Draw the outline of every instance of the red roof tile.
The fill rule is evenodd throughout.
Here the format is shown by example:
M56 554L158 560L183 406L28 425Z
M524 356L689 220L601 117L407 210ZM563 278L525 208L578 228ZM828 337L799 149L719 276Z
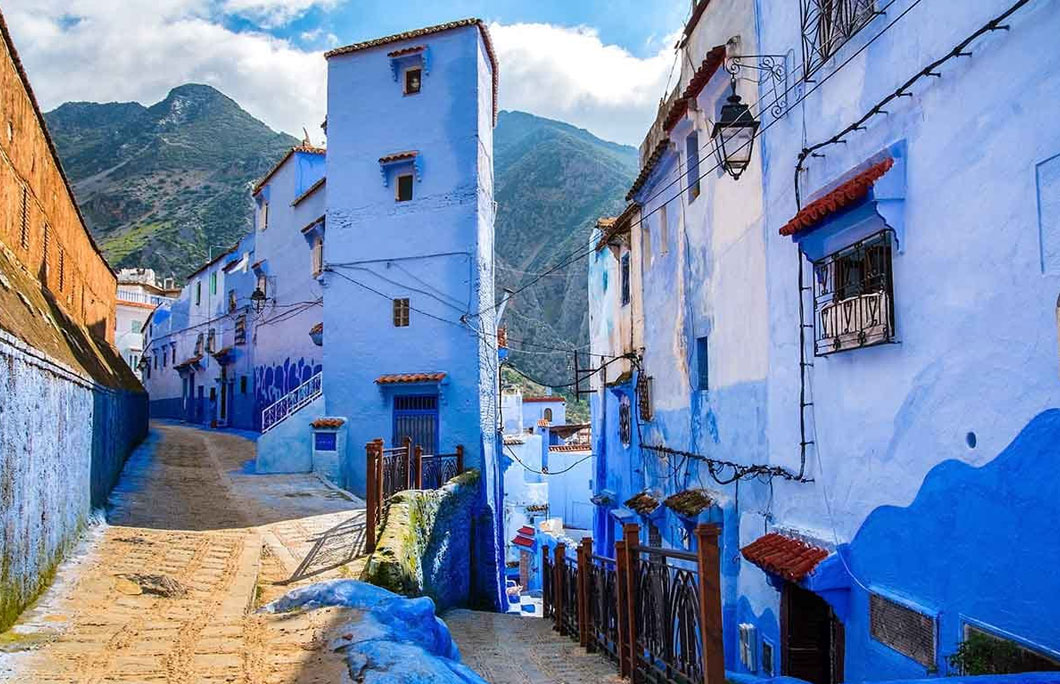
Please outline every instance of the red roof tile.
M789 236L813 226L833 214L862 200L873 186L876 181L892 168L894 162L892 158L887 158L869 168L803 208L787 223L779 230L780 234Z
M557 395L549 395L547 396L526 396L521 400L525 403L537 403L556 402L565 403L565 398Z
M519 546L524 547L532 547L534 543L533 539L519 535L512 539L512 543Z
M812 545L806 542L774 532L766 534L740 550L745 559L770 573L780 576L791 581L799 581L806 577L829 553L826 549Z
M631 187L626 196L626 200L630 201L645 183L656 165L663 156L670 143L669 137L665 137L657 143L655 148L649 156Z
M703 61L690 80L685 90L682 94L683 99L691 100L696 98L724 62L726 54L726 49L724 44L713 48L708 52Z
M624 506L640 514L651 514L659 505L658 500L648 492L640 492L624 502Z
M523 525L518 531L518 534L529 537L535 536L535 530L531 527Z
M332 429L341 427L345 422L345 420L341 418L320 418L312 421L311 426L314 428L332 428Z
M587 445L550 445L548 450L556 452L582 452L580 451L588 452L592 449Z
M440 382L446 377L446 373L441 372L435 373L419 373L389 374L378 377L375 382L379 384L420 383L423 382Z
M426 48L426 46L420 45L403 48L389 52L387 56L393 58L423 52Z
M383 164L393 162L413 159L418 155L418 151L414 150L409 150L386 155L379 158L379 163Z

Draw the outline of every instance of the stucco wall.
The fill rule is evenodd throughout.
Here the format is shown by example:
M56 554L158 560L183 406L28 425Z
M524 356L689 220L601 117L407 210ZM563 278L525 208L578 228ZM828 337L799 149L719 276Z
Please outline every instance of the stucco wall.
M77 536L92 508L102 506L130 451L146 435L146 395L103 388L8 336L0 332L0 361L4 368L4 395L0 405L0 513L0 550L0 628L6 628L17 615L49 583L55 568Z

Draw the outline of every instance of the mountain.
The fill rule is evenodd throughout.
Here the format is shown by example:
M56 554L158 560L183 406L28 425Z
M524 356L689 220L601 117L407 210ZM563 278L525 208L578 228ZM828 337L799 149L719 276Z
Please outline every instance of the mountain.
M639 168L636 148L603 141L581 128L520 112L501 112L494 135L497 214L496 227L498 292L501 287L517 290L572 255L585 254L591 230L600 216L617 215L625 206L623 198ZM538 280L511 300L504 317L512 347L526 352L512 351L512 363L542 384L559 386L573 381L572 356L548 349L582 347L588 343L587 258L582 258Z
M252 207L249 189L297 139L275 132L240 108L238 104L210 86L190 84L174 88L164 100L147 108L137 103L67 103L44 115L84 215L112 267L151 266L162 275L182 277L207 260L211 247L231 245L251 228Z
M174 88L164 100L148 108L136 103L67 103L44 115L85 216L112 267L143 266L180 279L207 260L211 247L230 245L252 227L251 186L298 140L273 131L240 108L237 103L209 86L189 84ZM636 149L601 140L581 128L524 113L503 111L494 132L497 215L496 229L498 287L517 289L588 244L589 233L598 216L618 214L624 206L623 197L638 169ZM513 350L514 365L546 384L561 385L571 381L570 356L545 347L573 348L587 343L586 259L582 258L539 280L512 300L505 315Z

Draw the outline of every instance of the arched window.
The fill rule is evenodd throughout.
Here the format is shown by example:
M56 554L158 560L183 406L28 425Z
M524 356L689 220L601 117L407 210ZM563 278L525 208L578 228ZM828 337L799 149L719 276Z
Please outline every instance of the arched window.
M553 418L553 413L551 408L546 408L543 414L543 418L547 421L551 422Z

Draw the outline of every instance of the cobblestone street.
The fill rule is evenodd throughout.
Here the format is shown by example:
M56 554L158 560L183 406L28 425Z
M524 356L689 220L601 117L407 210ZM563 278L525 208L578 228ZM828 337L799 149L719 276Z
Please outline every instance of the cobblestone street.
M443 616L459 646L464 662L493 684L573 684L577 683L614 684L623 681L617 674L616 667L601 655L588 653L571 640L560 636L552 630L550 621L507 614L460 610L453 610Z
M350 576L349 566L304 568L305 573L322 572L286 585L274 585L291 577L322 533L352 519L363 519L363 505L311 475L255 475L247 464L254 458L254 443L236 435L156 423L147 442L130 458L112 498L107 525L95 525L56 576L54 584L3 638L0 660L0 679L16 682L342 682L344 667L330 650L321 648L339 612L324 610L290 616L255 615L250 610L296 586L321 579Z

